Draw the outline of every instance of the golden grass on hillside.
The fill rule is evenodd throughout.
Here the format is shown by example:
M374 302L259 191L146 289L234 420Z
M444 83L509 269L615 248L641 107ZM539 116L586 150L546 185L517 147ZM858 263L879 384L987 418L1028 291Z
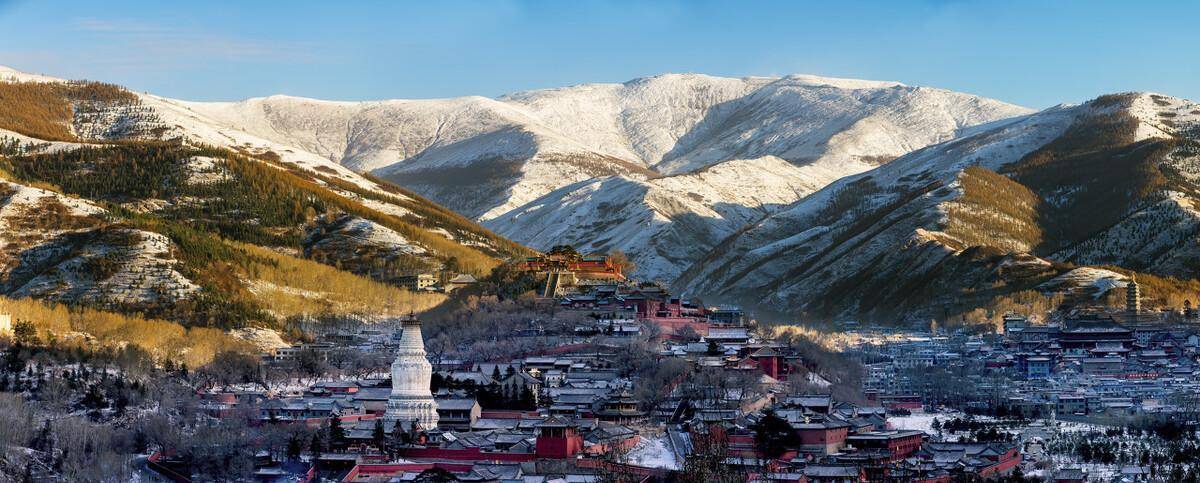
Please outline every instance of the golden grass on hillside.
M982 167L970 167L963 171L959 179L963 190L963 196L948 205L949 219L944 231L971 246L993 246L1016 252L1028 252L1042 242L1042 231L1038 224L1038 208L1042 200L1029 189L1004 176Z
M10 171L5 168L5 164L6 158L0 155L0 181L6 181L19 184L27 187L36 188L63 194L63 190L58 186L51 183L33 180L24 180L16 176Z
M19 82L0 82L0 128L47 141L78 141L71 130L73 116L72 102L128 103L137 101L137 97L117 85L80 81L63 83Z
M1136 273L1136 277L1142 297L1142 306L1148 309L1164 307L1173 308L1183 307L1185 301L1190 301L1194 306L1200 299L1200 280L1155 275L1114 266L1100 266L1100 268L1120 273L1128 276ZM1113 305L1117 307L1124 306L1124 290L1115 291L1117 299Z
M38 330L39 336L45 336L47 330L61 339L72 332L80 332L94 337L98 343L106 345L134 344L144 349L157 358L184 362L193 367L199 367L211 361L215 354L228 350L252 352L253 348L248 344L217 329L193 327L186 328L176 323L108 312L89 308L68 307L63 305L50 305L30 299L17 300L0 297L0 313L12 314L14 322L21 320L32 322Z
M826 350L840 352L851 346L860 343L861 335L857 333L833 332L819 330L808 326L784 324L766 327L764 330L767 336L773 340L801 338L807 339Z
M436 226L443 227L453 232L464 232L480 237L496 247L500 254L510 256L523 257L537 254L534 250L502 237L455 212L421 196L416 193L398 186L391 182L374 176L369 173L363 173L364 177L380 186L384 190L408 199L401 199L395 196L389 196L360 188L353 184L336 178L322 177L320 178L340 188L353 192L362 196L397 205L418 213L422 219Z
M329 313L366 313L384 315L398 315L423 312L443 302L446 298L444 294L430 293L417 293L391 286L323 264L278 253L271 250L253 245L240 243L236 245L255 258L268 260L272 263L253 263L250 276L256 279L254 290L260 292L259 300L266 309L281 317L289 317L295 315Z
M245 156L219 148L210 148L210 152L227 156L231 167L244 179L256 180L264 184L284 185L288 188L310 193L329 207L376 222L393 230L440 255L444 259L454 258L460 270L478 277L486 275L501 262L476 249L463 245L408 222L398 217L369 208L332 191L326 187L297 175L284 167L280 169Z

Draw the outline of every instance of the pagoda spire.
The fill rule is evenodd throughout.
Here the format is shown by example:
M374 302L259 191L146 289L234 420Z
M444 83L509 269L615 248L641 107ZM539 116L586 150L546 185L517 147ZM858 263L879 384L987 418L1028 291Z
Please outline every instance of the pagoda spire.
M1140 313L1141 309L1140 298L1140 291L1139 286L1136 280L1136 274L1133 274L1126 286L1126 312L1132 315L1136 315Z

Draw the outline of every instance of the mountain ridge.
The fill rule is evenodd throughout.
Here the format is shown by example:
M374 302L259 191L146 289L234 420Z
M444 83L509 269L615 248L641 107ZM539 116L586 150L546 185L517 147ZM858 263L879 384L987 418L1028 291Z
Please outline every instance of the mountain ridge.
M273 96L229 103L197 103L124 92L103 83L66 83L52 93L77 108L66 122L73 134L52 133L55 141L37 146L46 162L34 163L18 154L11 168L29 182L97 188L38 166L92 169L69 158L88 149L71 138L187 140L156 155L189 174L153 193L131 183L138 196L100 197L120 213L196 215L189 176L218 183L237 196L257 179L288 178L272 188L285 197L317 196L308 216L277 202L258 214L292 221L258 228L234 228L228 214L205 212L199 221L235 236L279 244L298 254L394 283L399 269L416 269L430 253L438 264L479 267L530 252L496 233L540 250L568 242L587 252L624 251L638 266L632 275L672 284L675 291L738 303L791 316L836 317L944 316L1007 297L1100 295L1136 272L1160 302L1179 296L1200 264L1199 232L1200 164L1196 159L1199 109L1193 102L1150 93L1107 95L1080 105L1059 105L1036 112L975 96L897 83L798 76L741 79L672 74L608 83L519 92L500 97L352 102ZM47 116L61 115L61 100L43 106ZM370 173L354 171L381 161L391 163ZM99 160L127 163L112 149ZM45 76L25 76L33 82L49 82ZM465 217L425 199L450 205ZM375 175L401 181L401 189Z
M124 320L117 313L163 319L170 323L226 329L259 328L292 331L293 319L329 315L391 315L426 310L445 299L445 295L408 292L397 287L406 273L445 270L482 277L502 261L532 252L406 190L309 154L218 125L165 100L108 84L0 74L0 176L0 294L104 311L115 321Z
M917 147L948 138L973 125L1027 112L1024 108L946 90L906 86L901 83L805 76L727 78L695 74L665 74L619 83L597 83L513 93L492 99L478 96L444 99L361 101L329 101L282 95L231 102L187 102L142 93L140 100L165 118L167 128L211 144L258 153L272 153L284 161L378 192L382 184L355 172L367 169L402 186L533 247L546 250L556 242L532 235L578 235L559 241L601 250L617 248L597 241L613 238L594 232L598 226L592 221L565 228L504 222L555 203L545 196L569 193L562 188L617 177L606 184L670 183L654 179L702 172L717 165L775 158L792 164L787 182L765 184L780 191L762 194L768 205L735 194L738 215L711 217L711 205L676 203L671 216L654 215L661 207L645 205L637 212L682 225L662 232L675 234L665 246L655 246L649 238L639 245L621 244L628 253L652 253L639 262L638 276L669 282L699 255L698 248L712 245L705 239L724 236L765 211L800 198L841 177L866 170ZM760 178L745 170L726 170L727 178L697 175L709 184L739 186ZM692 189L674 192L674 196L695 197L714 188L691 182ZM541 218L558 222L579 218L560 214ZM657 199L672 191L655 188ZM683 213L682 206L699 212ZM712 205L731 202L713 199Z
M993 126L955 140L921 149L871 171L840 180L724 241L722 247L688 269L677 283L677 289L715 295L789 314L820 318L883 317L924 312L924 316L942 317L988 304L990 300L1028 290L1044 290L1052 280L1083 264L1117 264L1153 277L1189 276L1188 271L1169 267L1195 266L1197 213L1190 208L1195 179L1171 173L1195 171L1196 157L1178 150L1196 140L1181 127L1200 119L1200 111L1191 101L1144 93L1104 96L1079 106L1059 106ZM1117 239L1133 246L1177 246L1173 251L1158 252L1159 267L1130 258L1107 259L1088 258L1069 251L1085 245L1113 246ZM1164 302L1191 288L1186 279L1157 283L1155 297ZM1154 232L1139 220L1176 220ZM1124 223L1136 225L1116 234L1107 234ZM1111 253L1126 258L1129 248ZM1171 207L1166 213L1154 207Z
M640 177L687 172L730 159L776 155L802 165L821 157L820 143L862 119L851 114L851 108L871 104L870 95L854 101L853 91L902 90L891 97L898 103L949 103L964 113L917 123L921 131L935 131L910 140L901 135L896 142L878 141L865 152L839 151L829 165L852 162L856 171L950 135L956 130L975 123L1027 112L1024 108L937 89L913 88L892 82L861 81L798 75L775 78L728 78L691 74L666 74L620 83L589 84L512 93L494 98L475 96L441 99L366 101L324 101L288 96L272 96L236 102L206 103L175 101L182 107L263 138L297 145L360 171L372 171L479 220L491 219L567 184L613 174ZM778 124L776 110L807 101L820 109L823 95L847 91L824 109L843 109L848 117L832 126ZM486 168L495 185L485 201L455 199L456 186L444 179L461 179L464 167ZM745 125L723 132L715 110L761 112L763 125ZM727 133L725 142L702 141L691 149L679 143L708 117L696 138L714 130ZM875 122L907 134L883 109L861 129L869 131ZM755 136L774 139L748 153L731 145L747 144L738 136ZM869 145L853 134L844 143ZM816 129L809 140L788 139ZM770 135L782 129L801 133ZM792 148L793 154L772 152ZM742 99L759 92L759 99Z

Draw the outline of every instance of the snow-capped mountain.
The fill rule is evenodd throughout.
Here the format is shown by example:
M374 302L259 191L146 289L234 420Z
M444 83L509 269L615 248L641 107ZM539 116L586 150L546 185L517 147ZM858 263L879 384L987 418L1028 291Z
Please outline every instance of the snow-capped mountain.
M373 171L531 247L543 249L558 243L575 243L589 250L625 249L639 264L638 276L669 281L719 241L745 225L842 177L865 170L917 148L951 138L968 127L1029 112L1024 108L974 96L895 83L801 76L777 78L731 78L669 74L616 84L592 84L516 93L497 98L467 97L450 99L337 102L282 96L231 102L188 102L141 94L141 105L161 121L140 130L162 129L198 142L279 156L282 161L331 175L370 191L382 188L355 172ZM101 126L136 125L102 118ZM630 233L620 236L607 230L619 227Z
M48 156L85 147L79 140L186 140L181 146L111 146L116 162L128 162L128 149L169 162L163 187L130 186L131 195L44 170L18 148L16 156L28 182L68 182L133 212L196 221L235 236L269 241L323 262L389 280L414 267L475 260L475 272L524 249L424 198L424 194L534 249L570 242L585 251L623 250L638 264L637 276L672 282L677 290L795 315L894 315L919 307L927 315L943 315L1030 290L1096 295L1123 283L1126 272L1191 279L1200 267L1199 106L1189 101L1152 94L1109 95L1078 106L1061 106L1037 112L969 95L891 83L799 76L733 79L694 75L665 75L616 84L591 84L485 98L336 102L278 96L228 103L186 102L84 83L51 92L50 98L81 89L93 97L72 98L70 119L35 129L8 122L0 137L38 143L35 154ZM229 223L227 216L261 209L272 227ZM274 187L256 204L230 197L270 180ZM0 69L0 79L39 83L63 81ZM1169 297L1178 280L1147 278L1155 296ZM51 156L59 169L92 169L90 164ZM196 200L219 200L232 211L197 210ZM383 182L370 173L396 180L414 193ZM124 237L121 246L153 251Z
M103 83L64 80L0 69L0 296L36 298L117 311L132 311L182 322L231 327L269 323L283 318L322 310L347 311L370 304L411 311L437 301L384 284L400 285L403 276L443 269L482 277L502 261L532 252L410 191L359 173L307 151L224 126L173 101ZM341 283L342 294L325 290Z
M861 172L917 148L949 139L970 126L1027 113L1026 109L970 95L893 83L801 76L732 79L699 75L663 75L616 84L591 84L510 94L496 99L472 97L450 99L335 102L279 96L228 103L204 103L149 99L186 120L216 124L215 128L186 126L185 131L234 130L254 144L275 143L272 150L316 164L315 156L360 171L372 171L470 217L487 222L486 227L540 250L559 243L575 243L589 250L625 249L639 263L638 276L669 281L723 238L775 208L790 203L842 177Z
M738 301L786 314L818 317L898 315L919 308L921 315L943 317L1024 290L1060 287L1074 264L1105 264L1162 276L1193 277L1200 264L1200 212L1194 208L1198 195L1200 106L1190 101L1152 94L1107 95L1082 105L1059 107L970 130L960 138L919 150L878 168L836 182L730 237L684 274L676 285L682 290ZM1159 297L1171 297L1171 282L1162 282Z
M223 123L190 106L203 105L219 112L220 106L241 104L210 103L190 103L143 93L128 93L136 98L133 102L109 103L85 109L78 103L73 107L74 117L68 126L74 136L86 141L123 140L186 140L189 144L222 147L242 153L276 159L284 165L292 167L304 177L320 177L315 182L365 207L421 226L455 243L481 250L489 254L506 256L522 250L506 240L495 239L494 235L471 222L417 195L367 177L328 158L319 147L319 141L337 130L329 126L339 121L337 106L354 106L358 104L312 101L326 107L323 126L312 127L311 133L318 144L297 146L292 138L260 136L245 128L249 124ZM31 74L0 66L0 82L69 84L66 80L43 75ZM0 128L0 137L27 143L42 144L44 151L77 149L86 145L76 142L51 142Z
M485 222L485 226L532 247L544 249L558 243L574 243L595 251L622 249L638 263L637 276L672 281L690 263L745 225L842 177L864 171L902 153L949 138L966 127L1027 112L1023 109L976 97L934 89L911 88L895 83L794 76L777 79L726 79L684 76L663 76L621 84L582 86L506 96L503 100L518 102L592 147L623 146L605 155L631 157L668 176L648 180L629 176L604 177L571 184ZM617 122L599 123L594 119L613 119ZM602 127L590 129L584 121Z
M799 166L814 166L812 184L821 186L841 176L857 173L915 149L953 137L962 128L1029 112L1024 108L961 93L898 84L805 76L742 79L669 74L616 84L591 84L510 94L496 99L468 97L450 99L337 102L278 96L226 104L159 100L177 109L259 138L309 152L358 171L370 171L395 181L469 217L488 221L564 186L604 176L619 175L637 180L661 174L683 174L727 160L776 156Z

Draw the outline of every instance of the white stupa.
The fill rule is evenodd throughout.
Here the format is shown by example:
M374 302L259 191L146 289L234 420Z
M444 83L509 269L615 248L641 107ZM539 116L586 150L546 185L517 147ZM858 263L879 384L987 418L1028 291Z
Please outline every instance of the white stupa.
M392 389L388 402L385 418L395 421L406 429L414 421L423 428L430 429L435 428L439 420L436 403L430 390L432 367L427 359L419 321L411 317L403 321L403 330L396 358L391 367L392 381Z

